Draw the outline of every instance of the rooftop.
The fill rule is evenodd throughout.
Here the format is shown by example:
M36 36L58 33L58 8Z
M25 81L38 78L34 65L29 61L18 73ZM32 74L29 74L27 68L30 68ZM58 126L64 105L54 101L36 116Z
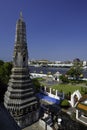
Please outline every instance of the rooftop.
M78 108L76 109L79 109L87 111L87 94L85 95L81 98L80 99L76 107Z

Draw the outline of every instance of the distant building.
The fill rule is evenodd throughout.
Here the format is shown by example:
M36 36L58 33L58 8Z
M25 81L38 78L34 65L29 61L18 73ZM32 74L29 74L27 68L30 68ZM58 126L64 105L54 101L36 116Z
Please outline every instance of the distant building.
M38 120L39 116L39 112L38 103L36 98L34 94L33 85L30 78L28 63L28 52L27 48L26 33L26 25L23 19L22 14L20 14L20 17L17 22L16 27L16 33L14 49L13 60L13 64L12 73L9 80L7 92L5 93L4 104L20 127L24 127L29 125L33 123Z
M76 62L80 63L81 62L79 58L76 58L72 61L75 63Z
M83 61L83 67L87 65L87 62L85 61Z
M59 74L61 73L57 71L53 76L53 80L55 80L59 82L59 79L61 78L59 78L61 74Z

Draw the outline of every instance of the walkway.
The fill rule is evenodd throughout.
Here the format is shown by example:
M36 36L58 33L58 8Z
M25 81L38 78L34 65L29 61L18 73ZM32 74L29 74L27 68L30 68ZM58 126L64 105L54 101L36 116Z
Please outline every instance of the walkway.
M80 116L78 119L78 120L87 125L87 118Z
M45 130L39 125L39 121L35 123L21 130Z

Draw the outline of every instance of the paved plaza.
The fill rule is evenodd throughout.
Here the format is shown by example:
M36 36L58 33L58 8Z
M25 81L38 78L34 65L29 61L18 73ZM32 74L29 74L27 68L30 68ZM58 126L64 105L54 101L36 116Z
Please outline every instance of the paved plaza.
M45 130L39 125L39 121L35 123L21 130Z

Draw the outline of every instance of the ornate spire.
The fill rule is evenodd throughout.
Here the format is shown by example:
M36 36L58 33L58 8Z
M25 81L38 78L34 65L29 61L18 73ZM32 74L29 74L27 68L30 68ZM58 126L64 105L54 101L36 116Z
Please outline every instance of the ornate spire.
M20 10L20 20L23 20L22 10L21 12Z
M16 30L15 39L15 43L22 44L24 44L25 43L26 45L26 25L23 19L22 12L20 12L20 16L16 24Z
M30 77L29 69L28 64L28 53L26 39L26 26L24 21L22 21L22 13L20 13L20 17L17 22L16 27L16 38L14 48L13 60L13 64L12 73L10 77L7 90L4 97L4 104L5 106L9 111L14 118L15 120L21 128L25 128L24 127L29 125L33 123L39 119L39 108L37 98L35 96L33 85L31 80Z
M14 66L18 66L23 67L28 66L28 53L27 49L26 34L26 25L24 21L23 22L22 12L20 12L20 17L17 22L16 25L16 29L15 44L14 51L13 60L13 64Z

